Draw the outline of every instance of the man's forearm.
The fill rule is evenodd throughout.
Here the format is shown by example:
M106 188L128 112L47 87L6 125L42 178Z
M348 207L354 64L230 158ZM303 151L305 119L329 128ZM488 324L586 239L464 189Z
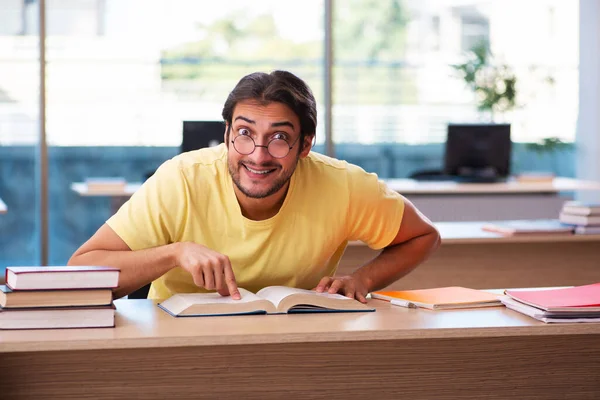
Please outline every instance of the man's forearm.
M439 235L436 230L428 234L416 237L406 242L385 248L378 256L352 274L358 278L366 285L369 292L383 289L397 280L406 275L424 261L439 247L440 241Z
M178 243L171 244L137 251L119 251L95 250L73 256L69 261L67 265L98 265L115 267L120 268L119 287L113 290L114 296L116 298L122 297L134 291L158 278L177 265L176 254Z

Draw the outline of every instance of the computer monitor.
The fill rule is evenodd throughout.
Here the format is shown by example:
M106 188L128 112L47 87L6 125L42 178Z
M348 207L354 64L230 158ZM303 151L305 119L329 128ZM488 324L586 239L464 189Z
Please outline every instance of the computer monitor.
M510 124L449 124L445 149L444 172L447 175L462 177L466 180L481 181L491 181L504 179L510 175L511 145Z
M186 152L202 148L215 146L224 142L225 124L221 121L183 121L183 133L181 147L181 152Z

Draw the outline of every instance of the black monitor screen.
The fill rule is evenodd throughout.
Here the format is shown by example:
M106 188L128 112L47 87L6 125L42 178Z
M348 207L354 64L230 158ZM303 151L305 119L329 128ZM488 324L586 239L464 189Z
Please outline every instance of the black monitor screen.
M225 125L224 122L220 121L183 121L183 134L181 148L181 152L186 152L202 148L211 147L224 142Z
M445 152L444 173L448 175L482 177L492 178L496 177L505 178L510 174L511 142L510 131L510 124L449 124Z

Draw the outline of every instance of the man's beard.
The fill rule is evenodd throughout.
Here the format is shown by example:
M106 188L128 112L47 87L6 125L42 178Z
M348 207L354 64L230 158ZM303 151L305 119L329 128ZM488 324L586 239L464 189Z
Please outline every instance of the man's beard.
M295 165L288 172L284 171L284 174L276 179L268 188L257 190L253 190L243 187L241 183L240 170L244 167L242 162L238 161L236 170L228 160L228 169L234 183L239 190L242 193L249 198L259 199L268 197L276 193L284 187L291 178L296 168L299 156L297 156ZM266 165L255 165L258 167L272 167L275 165L264 164ZM272 173L278 172L276 171Z

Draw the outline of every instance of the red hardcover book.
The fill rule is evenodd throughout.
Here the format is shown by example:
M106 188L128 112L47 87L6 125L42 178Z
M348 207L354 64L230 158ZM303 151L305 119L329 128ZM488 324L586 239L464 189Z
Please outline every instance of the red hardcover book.
M585 310L589 312L596 311L600 312L600 283L593 284L568 288L541 290L507 290L506 294L512 298L520 302L540 309L546 311L578 311Z
M12 290L86 289L97 288L114 288L118 286L118 280L120 271L119 268L99 266L60 266L40 267L36 266L20 267L11 266L6 268L5 278L6 284Z

